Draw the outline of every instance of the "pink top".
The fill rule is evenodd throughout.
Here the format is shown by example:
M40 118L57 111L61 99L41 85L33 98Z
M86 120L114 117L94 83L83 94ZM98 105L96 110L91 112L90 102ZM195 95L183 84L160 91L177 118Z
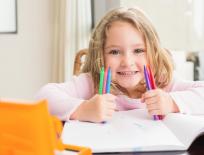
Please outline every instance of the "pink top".
M69 118L72 113L84 100L88 100L90 98L94 95L94 87L92 79L90 74L86 73L83 73L78 76L74 76L72 80L68 82L64 83L50 83L41 88L41 89L37 94L36 99L47 99L49 104L49 109L52 114L57 116L63 120L69 120ZM187 81L181 80L177 78L173 78L172 82L167 86L164 90L169 93L174 100L178 107L181 113L190 114L204 114L204 81ZM145 103L141 103L139 99L131 99L124 95L118 95L116 100L117 106L119 110L126 110L138 108L145 108Z

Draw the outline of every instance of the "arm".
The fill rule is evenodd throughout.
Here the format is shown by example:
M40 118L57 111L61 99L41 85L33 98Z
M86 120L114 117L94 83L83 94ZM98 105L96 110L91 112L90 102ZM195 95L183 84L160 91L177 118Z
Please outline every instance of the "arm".
M73 77L69 82L56 84L58 83L50 83L41 88L39 92L37 93L36 98L37 99L47 99L48 101L48 106L50 113L57 116L61 119L64 120L68 120L70 117L71 113L83 102L91 97L94 93L93 84L91 78L89 74L82 74L77 77Z
M191 114L204 114L204 82L200 81L187 81L176 79L174 79L171 84L168 85L164 90L158 89L152 90L147 92L143 94L142 100L146 103L149 113L153 115L167 114L173 112L177 112Z
M84 121L99 122L108 120L112 115L115 109L115 96L114 96L110 94L98 95L99 94L94 95L94 88L93 83L89 74L81 74L80 76L76 77L75 77L70 81L66 83L56 84L57 83L52 83L48 84L41 89L38 93L36 98L39 99L46 99L48 100L48 104L49 110L52 114L58 116L60 119L65 120L74 119L82 121Z
M116 105L115 101L116 97L114 95L110 94L105 94L101 95L97 94L90 99L83 102L73 113L70 118L71 119L79 120L82 121L86 121L95 122L97 123L109 120L112 116L114 112L116 109Z
M172 82L172 87L169 94L175 102L179 109L181 113L192 114L204 114L204 81L190 81L174 80L173 84Z
M168 92L163 91L165 90L159 89L155 89L145 92L142 96L142 102L145 102L146 106L148 110L149 114L154 115L165 115L169 113L175 113L179 112L179 109L177 105L173 99Z

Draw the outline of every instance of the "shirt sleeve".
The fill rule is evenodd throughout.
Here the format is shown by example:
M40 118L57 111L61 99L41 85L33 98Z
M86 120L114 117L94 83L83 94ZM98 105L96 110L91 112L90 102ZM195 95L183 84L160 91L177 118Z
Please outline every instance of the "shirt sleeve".
M62 120L69 120L70 116L81 103L85 100L89 99L94 93L94 88L91 76L87 73L84 73L78 76L75 76L69 81L65 83L50 83L42 87L38 93L36 95L36 99L46 99L48 102L48 106L49 110L52 115L56 115L58 117Z
M169 93L177 105L180 111L180 113L189 114L204 114L204 81L187 81L179 79L174 78L173 82L171 83L169 87L170 87Z

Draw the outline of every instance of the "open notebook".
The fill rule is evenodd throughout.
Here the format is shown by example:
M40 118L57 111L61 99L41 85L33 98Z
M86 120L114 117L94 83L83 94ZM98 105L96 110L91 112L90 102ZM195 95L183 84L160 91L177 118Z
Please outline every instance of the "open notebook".
M66 122L62 134L62 141L66 144L71 144L83 146L87 146L91 148L93 153L110 152L133 152L156 151L166 151L187 150L191 144L195 139L197 137L204 132L204 116L194 116L179 114L170 114L161 121L156 121L152 120L152 117L147 114L146 110L140 109L125 111L116 112L111 120L105 123L92 123L86 122L72 121Z

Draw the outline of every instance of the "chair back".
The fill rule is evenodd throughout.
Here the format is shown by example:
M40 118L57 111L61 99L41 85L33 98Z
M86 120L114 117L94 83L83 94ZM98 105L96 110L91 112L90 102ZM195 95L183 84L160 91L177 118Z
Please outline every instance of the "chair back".
M76 54L74 62L74 68L73 73L74 75L78 75L81 71L82 67L84 63L85 57L87 55L88 51L88 49L83 49L79 51L76 53Z

